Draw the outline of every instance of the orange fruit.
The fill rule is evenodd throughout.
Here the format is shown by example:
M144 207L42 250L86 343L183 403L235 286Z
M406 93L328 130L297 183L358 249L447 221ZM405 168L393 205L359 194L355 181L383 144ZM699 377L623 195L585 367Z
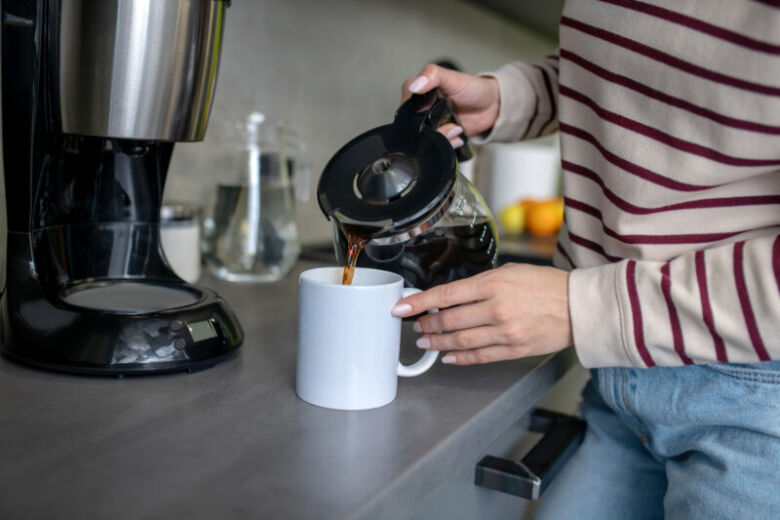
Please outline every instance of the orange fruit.
M538 199L530 198L524 198L517 203L527 211L530 207L540 202Z
M533 235L542 237L552 235L559 230L563 222L564 208L564 204L562 198L557 198L538 202L532 205L527 209L526 218L526 227Z

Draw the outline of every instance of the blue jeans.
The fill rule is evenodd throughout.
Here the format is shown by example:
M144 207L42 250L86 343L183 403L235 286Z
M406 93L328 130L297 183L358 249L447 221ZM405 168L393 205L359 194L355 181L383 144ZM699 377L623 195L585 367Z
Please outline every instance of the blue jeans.
M589 425L583 443L544 495L536 519L708 519L780 519L780 360L752 365L725 364L645 369L612 368L593 370L591 380L583 392L582 415Z

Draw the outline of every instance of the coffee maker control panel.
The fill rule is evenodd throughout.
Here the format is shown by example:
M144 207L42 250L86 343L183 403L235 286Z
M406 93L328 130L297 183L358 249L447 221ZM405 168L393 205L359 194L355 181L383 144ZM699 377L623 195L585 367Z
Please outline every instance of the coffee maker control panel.
M209 318L209 319L187 322L180 320L176 320L170 323L169 330L173 337L173 346L178 350L183 350L188 347L195 347L214 340L220 343L226 342L221 333L221 328L216 318Z
M187 328L194 342L198 342L206 340L213 339L218 337L217 331L215 329L215 323L211 320L204 320L187 324Z

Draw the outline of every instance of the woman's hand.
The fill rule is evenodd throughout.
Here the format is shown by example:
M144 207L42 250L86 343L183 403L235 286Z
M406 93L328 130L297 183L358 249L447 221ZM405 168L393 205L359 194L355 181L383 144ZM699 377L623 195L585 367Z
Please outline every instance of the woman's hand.
M462 365L486 363L550 353L561 350L573 343L568 304L568 272L559 269L522 264L508 264L497 269L485 272L469 278L436 287L400 300L393 310L393 315L402 317L419 314L438 307L440 312L424 316L415 323L415 330L424 334L417 342L419 348L449 351L441 362Z
M462 128L452 124L443 125L438 130L448 138L455 148L462 146L463 142L458 136L464 132L468 136L479 134L492 128L498 116L500 105L498 83L494 78L473 75L448 69L435 65L429 64L424 67L418 76L406 80L403 90L402 101L406 100L413 94L422 94L438 87L443 95L449 99L461 124Z

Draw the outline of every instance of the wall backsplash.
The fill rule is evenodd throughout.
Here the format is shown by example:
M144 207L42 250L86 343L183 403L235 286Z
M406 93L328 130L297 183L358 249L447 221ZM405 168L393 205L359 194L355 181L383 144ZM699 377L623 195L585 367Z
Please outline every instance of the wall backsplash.
M204 143L177 144L164 198L202 203L218 179L228 180L234 173L226 170L224 123L241 118L249 111L259 110L275 120L285 117L306 141L313 166L312 193L324 164L341 145L361 132L390 121L400 99L402 80L416 73L425 63L446 57L456 60L467 72L493 69L511 60L541 57L553 50L554 43L515 23L480 7L477 3L458 0L237 0L228 11L218 84L208 133ZM328 240L332 231L312 196L309 202L298 207L297 218L303 243Z

